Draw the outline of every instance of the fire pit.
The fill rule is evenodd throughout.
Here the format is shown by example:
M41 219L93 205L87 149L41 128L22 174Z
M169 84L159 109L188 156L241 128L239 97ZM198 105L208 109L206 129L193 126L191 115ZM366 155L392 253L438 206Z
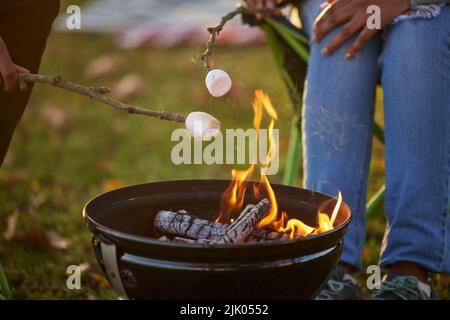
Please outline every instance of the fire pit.
M83 216L93 236L93 246L96 257L112 286L122 298L141 299L309 299L314 297L337 262L342 249L342 238L346 231L351 215L349 207L343 202L334 221L334 229L319 234L287 240L236 244L218 244L212 245L199 243L167 242L157 240L160 236L153 226L154 217L161 210L186 210L203 219L214 220L222 193L231 182L227 180L183 180L158 182L125 187L99 195L88 203L83 210ZM273 188L280 208L289 212L290 217L299 219L311 226L316 226L318 219L318 209L331 216L336 201L330 196L303 189L274 184ZM258 202L250 188L246 188L245 205Z

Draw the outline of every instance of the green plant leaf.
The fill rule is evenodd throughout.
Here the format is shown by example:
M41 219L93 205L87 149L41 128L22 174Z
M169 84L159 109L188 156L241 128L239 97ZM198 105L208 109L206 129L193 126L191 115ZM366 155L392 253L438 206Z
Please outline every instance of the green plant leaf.
M270 25L276 30L281 33L281 32L286 33L295 38L309 47L309 41L307 37L306 37L302 34L293 30L285 25L277 21L272 18L266 18L266 22Z
M289 143L287 159L285 171L283 179L283 184L295 186L298 180L299 169L301 165L302 155L302 150L300 145L301 139L301 131L299 125L301 115L300 114L301 107L297 109L295 113L292 125ZM284 67L284 54L282 45L279 42L274 30L271 25L266 24L259 27L266 33L267 43L272 52L277 69L282 79L288 88L289 91L294 92L297 90L292 79L287 71Z
M267 43L272 52L275 62L278 71L282 79L290 92L296 92L296 87L292 79L287 71L284 67L284 54L283 49L276 36L275 31L270 25L261 25L260 27L266 34L267 39Z
M302 41L304 40L298 40L301 35L292 30L278 22L269 18L265 20L289 45L297 54L298 56L306 62L308 62L309 58L309 46Z
M0 299L11 299L11 293L6 277L5 273L3 271L1 264L0 265Z

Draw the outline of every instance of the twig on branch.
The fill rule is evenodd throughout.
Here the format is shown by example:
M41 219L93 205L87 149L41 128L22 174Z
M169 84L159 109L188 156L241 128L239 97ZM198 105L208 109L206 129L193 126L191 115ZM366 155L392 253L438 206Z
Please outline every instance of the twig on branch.
M209 72L211 69L209 62L209 57L213 52L217 36L223 28L226 23L234 18L235 16L244 12L248 9L241 5L234 10L222 17L220 23L217 25L212 27L208 27L207 30L210 34L210 36L206 46L206 50L202 53L201 58L203 61L204 67L206 72Z
M160 111L129 105L107 96L104 94L110 92L109 88L103 87L89 87L63 80L60 76L51 76L36 74L28 74L18 73L19 86L22 91L27 90L27 82L42 83L70 91L90 97L119 110L132 114L139 114L154 117L165 120L184 123L187 118L183 115L164 111Z
M205 71L207 74L211 69L209 61L209 56L212 55L215 45L217 36L221 31L227 22L231 20L236 16L240 14L249 14L253 15L260 14L264 15L268 14L267 8L263 7L264 8L258 9L250 8L244 5L239 4L237 8L223 16L220 21L218 25L212 27L208 27L207 30L210 34L208 42L207 42L205 51L201 54L200 58L202 59Z

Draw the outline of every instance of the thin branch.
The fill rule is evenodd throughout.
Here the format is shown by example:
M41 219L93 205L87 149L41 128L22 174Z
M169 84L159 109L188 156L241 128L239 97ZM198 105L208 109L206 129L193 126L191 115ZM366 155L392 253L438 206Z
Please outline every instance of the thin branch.
M217 25L212 27L208 27L207 30L210 34L209 40L207 42L205 51L201 55L200 57L203 61L204 68L207 74L211 69L209 61L209 57L213 52L215 45L216 39L220 32L222 30L226 23L233 19L236 16L240 14L246 14L255 15L260 14L264 16L268 14L268 10L264 7L259 9L250 8L240 3L236 9L228 13L222 17L220 23Z
M210 34L210 36L206 46L206 50L202 53L201 58L203 61L205 72L209 72L211 69L209 62L209 57L213 52L217 35L218 35L223 28L226 23L231 20L237 15L242 13L246 11L246 8L243 6L238 6L235 10L230 12L221 18L221 20L219 24L213 27L208 27L207 30Z
M90 97L110 106L128 113L144 115L154 117L165 120L184 123L187 118L183 115L164 111L160 111L129 105L109 97L104 94L110 92L109 88L103 87L89 87L63 80L60 76L51 76L36 74L28 74L18 73L19 86L22 91L26 90L27 86L26 82L42 83L70 91Z

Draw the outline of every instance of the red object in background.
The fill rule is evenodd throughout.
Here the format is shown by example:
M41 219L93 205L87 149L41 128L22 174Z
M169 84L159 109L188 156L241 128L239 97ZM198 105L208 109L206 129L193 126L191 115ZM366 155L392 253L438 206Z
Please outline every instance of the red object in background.
M235 7L237 2L226 0L173 0L169 1L151 0L127 0L127 5L123 6L123 0L98 0L89 2L81 8L82 16L82 26L78 32L110 34L114 35L114 43L120 48L133 48L142 46L169 47L191 44L205 44L209 35L206 28L217 24L219 19L224 13L232 11ZM264 42L264 34L258 29L243 25L239 17L229 22L219 35L217 45L252 44ZM60 16L56 25L56 31L67 32L66 23L67 16L65 14Z
M208 39L209 35L205 28L202 29L195 26L187 27L182 27L170 25L153 28L138 26L127 28L119 32L114 39L114 43L118 46L124 48L133 48L143 46L162 47L166 48L189 44L204 44ZM258 29L242 25L242 26L233 25L223 29L217 38L217 45L255 44L264 43L265 39L264 33Z

